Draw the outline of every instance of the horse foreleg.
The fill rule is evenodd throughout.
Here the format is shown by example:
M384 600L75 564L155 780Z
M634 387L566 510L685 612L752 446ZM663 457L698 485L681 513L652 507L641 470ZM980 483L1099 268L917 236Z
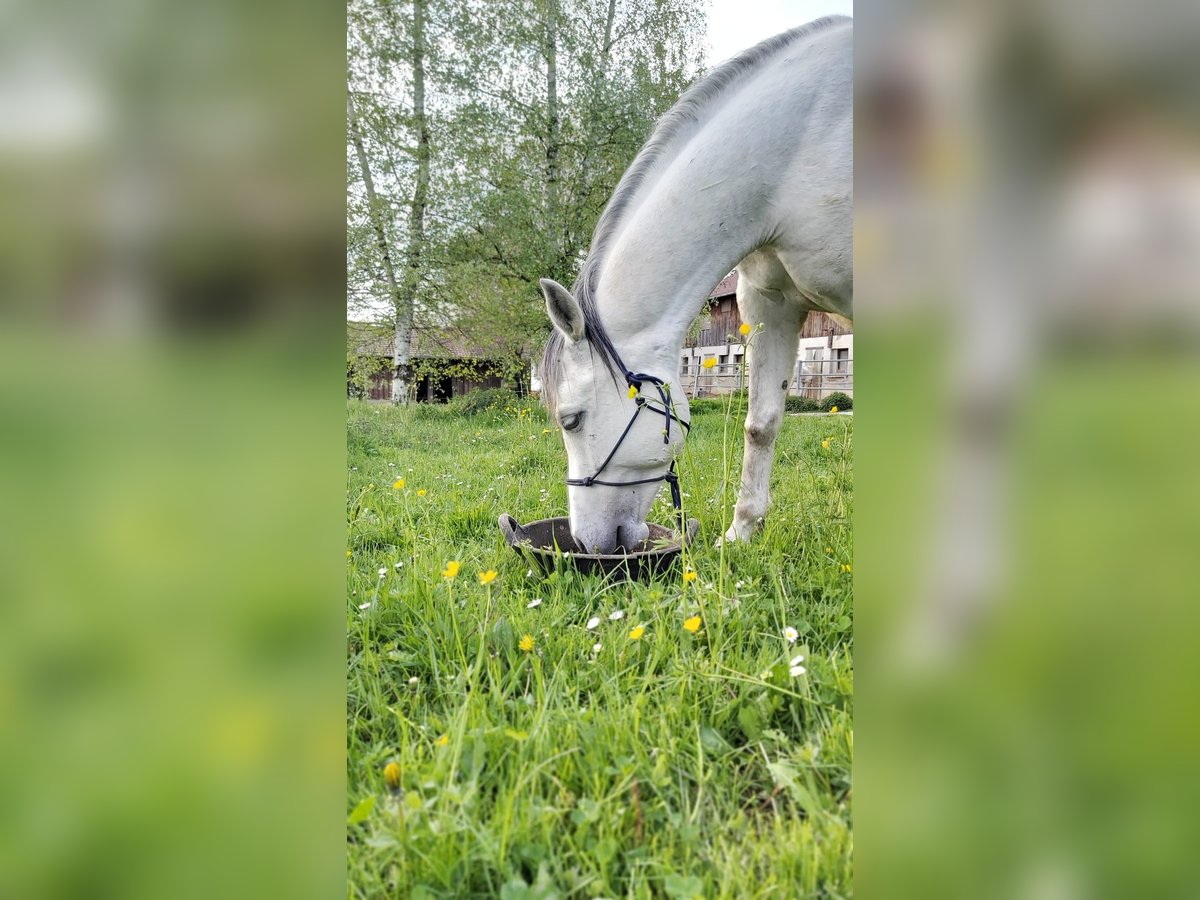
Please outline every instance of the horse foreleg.
M786 301L778 293L771 296L758 292L743 281L738 288L738 305L743 320L756 327L761 324L748 349L749 407L745 425L745 442L741 486L736 504L733 522L725 534L725 540L748 540L761 524L769 506L769 482L777 436L784 416L787 390L796 361L800 330L807 312Z

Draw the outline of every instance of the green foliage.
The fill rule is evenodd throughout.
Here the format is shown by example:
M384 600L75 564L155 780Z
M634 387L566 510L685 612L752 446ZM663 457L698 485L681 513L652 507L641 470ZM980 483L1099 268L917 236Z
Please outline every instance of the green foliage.
M790 413L807 412L813 412L820 410L820 404L815 400L806 396L792 395L786 396L785 405L786 411Z
M722 474L723 398L704 400L679 465L688 515L701 519L702 529L688 561L699 577L686 586L679 573L619 588L568 569L538 579L502 541L495 520L504 511L524 521L566 513L565 458L560 435L522 403L475 417L356 402L349 404L347 622L348 858L351 896L670 897L850 896L851 892L852 580L840 567L852 559L850 460L853 419L788 418L779 437L778 458L794 461L774 472L774 509L756 542L713 548L725 524L721 500L732 493ZM382 769L394 759L403 773L398 793L388 792ZM673 510L662 490L650 518L670 523ZM695 613L704 623L695 637L683 630L682 620ZM728 428L735 470L742 428ZM453 582L440 575L451 559L463 564ZM791 676L789 662L803 654L806 673ZM500 575L486 588L476 574L494 568ZM530 654L517 647L527 633L535 644ZM782 635L788 625L800 634L792 645ZM628 639L634 625L646 627L640 641Z
M450 416L485 418L490 421L500 421L508 419L514 419L540 424L545 423L546 419L543 407L536 398L529 396L520 398L511 390L500 388L486 388L473 390L453 399L443 407Z
M460 414L453 409L449 403L440 403L419 402L410 404L411 414L414 418L426 421L441 421L460 418Z
M785 400L785 410L790 413L823 411L827 412L835 405L841 410L852 409L852 398L838 391L820 402L808 397L795 395L788 395ZM724 412L728 401L726 394L718 397L704 397L689 401L693 413ZM735 406L739 401L736 391L731 398ZM748 394L740 398L743 406L748 402Z
M359 354L350 349L347 353L347 371L348 385L356 396L365 396L375 376L389 370L389 361L385 358Z
M684 344L686 346L694 346L701 333L711 325L711 319L712 307L706 303L704 307L690 325L686 333Z
M486 388L473 390L452 399L447 405L453 414L468 416L474 416L484 413L495 413L507 407L511 407L519 400L514 393L506 389L500 388Z
M835 405L841 411L853 409L853 401L851 397L844 393L840 392L835 392L822 399L820 406L821 411L829 412Z
M724 399L717 397L700 397L695 399L689 400L689 408L693 415L699 414L718 413L723 413L726 407Z
M423 4L426 90L438 100L426 107L431 177L419 247L411 246L414 232L406 227L417 191L417 138L412 89L413 5L351 0L348 10L348 78L359 137L379 196L374 206L365 197L365 181L355 152L348 170L348 240L350 307L363 319L368 311L392 315L379 227L385 229L394 268L416 283L416 325L453 326L496 358L528 360L539 351L548 327L536 279L548 276L570 285L587 248L597 219L621 175L662 115L699 73L703 61L704 11L700 0L631 0L613 5L575 0L512 0L503 4L451 0ZM418 272L409 271L408 259L419 260ZM553 62L555 87L548 85Z

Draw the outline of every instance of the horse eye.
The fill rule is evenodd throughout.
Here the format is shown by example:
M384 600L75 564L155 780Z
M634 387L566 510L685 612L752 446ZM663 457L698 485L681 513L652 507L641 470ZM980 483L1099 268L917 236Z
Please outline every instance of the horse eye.
M578 413L573 413L563 417L560 421L561 426L566 431L575 431L581 424L583 414L580 412Z

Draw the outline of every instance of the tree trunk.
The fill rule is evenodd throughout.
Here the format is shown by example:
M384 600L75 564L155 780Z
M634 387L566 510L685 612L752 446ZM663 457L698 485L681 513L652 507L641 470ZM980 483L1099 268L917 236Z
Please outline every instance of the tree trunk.
M518 398L524 398L527 394L527 365L525 360L519 353L516 358L517 362L514 373L515 393Z
M616 0L609 0L606 17L604 42L602 46L600 72L602 77L606 77L608 71L613 41L612 35L615 18L616 4Z
M352 96L348 94L348 127L363 181L368 203L368 216L376 238L390 298L395 314L394 364L395 368L392 392L393 401L399 396L407 399L406 377L411 345L412 313L410 304L406 315L402 315L404 298L397 281L384 219L383 208L379 201L368 159L358 126L358 119Z
M598 67L591 74L590 97L583 111L583 120L582 124L588 145L598 147L605 138L606 122L599 114L609 90L608 82L612 51L614 44L613 32L616 15L616 0L608 0L603 41L600 48ZM573 247L587 240L587 234L577 235L573 230L576 226L576 216L568 214L563 221L563 243L564 251L561 258L564 262L574 255ZM586 149L578 161L580 190L585 197L590 190L592 183L592 157Z
M394 402L405 402L407 398L407 373L411 350L411 333L425 245L425 216L427 207L430 176L430 138L425 106L426 0L414 0L410 58L413 88L413 121L416 132L416 154L417 168L413 199L410 206L405 274L402 287L405 334L404 345L401 349L400 308L397 312L396 360L398 373L401 365L401 350L403 348L404 390L403 399L393 395Z
M545 160L546 198L548 233L555 236L555 249L556 260L561 260L563 248L557 237L560 230L559 185L560 123L558 106L557 85L558 5L558 0L548 0L545 28L546 88L547 134Z

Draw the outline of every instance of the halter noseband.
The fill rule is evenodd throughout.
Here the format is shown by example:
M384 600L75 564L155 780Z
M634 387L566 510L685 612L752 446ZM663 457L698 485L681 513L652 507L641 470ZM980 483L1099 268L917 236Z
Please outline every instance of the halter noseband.
M666 424L663 432L665 444L669 443L671 421L675 420L684 428L685 434L690 428L690 423L679 418L671 408L665 381L653 375L632 372L618 357L617 361L624 371L624 378L629 386L640 390L643 383L652 384L658 391L661 408L654 405L639 394L634 397L636 408L631 418L610 452L593 475L582 478L566 478L567 485L589 487L593 485L616 486L628 486L665 481L670 485L673 505L680 521L681 535L684 527L680 485L673 459L665 474L648 478L621 482L603 480L599 477L613 458L644 408L665 416Z

